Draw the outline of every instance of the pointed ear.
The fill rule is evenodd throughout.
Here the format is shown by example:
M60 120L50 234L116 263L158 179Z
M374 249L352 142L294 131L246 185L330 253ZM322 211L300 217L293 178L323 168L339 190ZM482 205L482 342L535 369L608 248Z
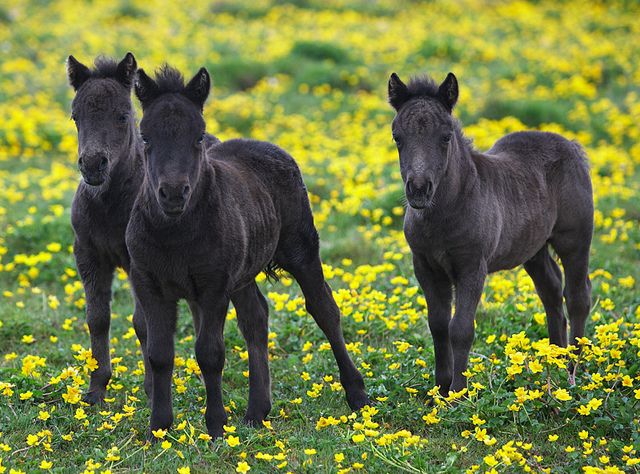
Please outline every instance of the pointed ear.
M391 74L388 83L388 99L390 104L397 110L410 98L410 94L407 87L401 80L395 72Z
M91 71L84 65L78 61L71 55L67 58L67 69L68 79L70 84L76 92L91 76Z
M210 76L206 68L202 67L190 81L186 86L184 94L192 101L202 109L209 93L211 84Z
M137 64L134 55L129 51L118 65L116 71L116 79L124 86L129 89L132 87L137 69Z
M438 97L445 107L451 112L458 99L458 83L456 78L453 73L449 72L446 78L443 82L439 87L438 92Z
M158 87L155 81L147 75L143 69L139 69L137 72L137 78L135 82L135 93L141 104L143 109L159 95Z

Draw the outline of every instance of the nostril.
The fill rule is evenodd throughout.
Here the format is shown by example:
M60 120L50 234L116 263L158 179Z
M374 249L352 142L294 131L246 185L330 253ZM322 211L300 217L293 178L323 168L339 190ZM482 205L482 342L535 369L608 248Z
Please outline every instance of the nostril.
M411 194L413 191L413 185L411 180L409 180L408 182L407 180L406 189L407 193Z
M432 181L427 181L426 186L426 194L429 195L432 193L433 185Z
M189 195L190 191L190 187L189 185L185 185L183 188L182 192L182 196L185 198Z
M108 162L108 160L105 156L101 161L99 167L100 171L102 171L107 168Z

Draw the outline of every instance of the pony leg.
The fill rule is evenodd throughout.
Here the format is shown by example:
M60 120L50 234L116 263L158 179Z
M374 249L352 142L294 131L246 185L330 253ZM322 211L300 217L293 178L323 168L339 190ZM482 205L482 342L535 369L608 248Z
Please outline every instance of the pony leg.
M133 316L133 324L136 335L139 340L145 368L144 383L144 390L149 400L151 400L152 384L152 372L149 361L147 346L147 324L140 304L134 293L134 304L135 304Z
M444 396L448 395L452 380L453 356L449 334L449 326L451 318L452 286L446 274L437 272L427 265L425 259L413 253L414 272L423 291L427 303L429 327L433 338L435 358L435 380L440 392Z
M208 433L214 438L221 437L223 433L223 426L227 421L227 415L224 408L222 396L222 373L225 361L225 348L223 331L230 298L222 290L221 292L211 293L200 299L197 304L200 314L198 321L200 326L196 328L196 341L195 348L196 358L204 379L207 397L205 419Z
M231 294L231 299L236 309L239 327L247 344L249 359L249 399L244 421L253 426L260 426L271 410L271 387L268 356L268 306L264 297L254 282Z
M481 297L487 272L486 265L483 261L477 268L465 268L458 272L460 276L455 283L455 299L456 305L455 314L449 325L449 335L453 352L454 363L453 378L450 391L459 391L467 387L467 378L463 373L467 370L469 354L473 343L475 330L474 325L476 309Z
M551 242L561 259L565 273L565 285L564 292L570 324L570 344L576 344L576 339L584 336L586 323L591 305L591 284L588 271L590 239L584 239L580 242L576 239L568 239L558 236Z
M83 401L92 405L103 401L106 393L106 387L112 375L109 344L111 288L115 267L108 263L104 262L100 255L92 248L86 247L76 241L74 248L74 252L79 273L85 290L86 302L86 319L90 334L92 356L97 361L98 367L91 373L90 378L89 390L83 397Z
M291 268L283 267L292 274L299 284L305 297L306 307L329 341L340 372L341 383L346 393L347 402L352 410L358 410L370 403L364 388L363 378L353 363L346 348L341 326L339 309L332 295L332 290L325 281L319 256L315 256L309 263L298 263Z
M567 322L564 314L563 305L562 282L562 274L559 267L551 257L549 252L546 244L536 255L524 264L525 269L533 281L537 292L543 304L547 317L547 322L549 337L551 343L561 347L567 347Z

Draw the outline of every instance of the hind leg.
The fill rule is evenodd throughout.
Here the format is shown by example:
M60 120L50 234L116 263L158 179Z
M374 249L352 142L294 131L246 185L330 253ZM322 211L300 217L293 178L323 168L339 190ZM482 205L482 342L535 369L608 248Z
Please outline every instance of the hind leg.
M549 337L551 343L561 347L567 347L567 324L563 309L562 274L558 266L549 253L547 245L545 245L536 255L524 264L525 269L533 281L537 292L543 304L547 317L547 322Z
M306 226L307 232L289 236L288 241L281 242L277 251L275 261L285 270L292 274L300 286L305 298L306 307L329 341L340 372L340 381L346 393L347 402L352 410L357 410L368 404L369 400L364 388L364 382L362 377L350 357L346 348L341 326L339 309L332 295L332 291L324 278L319 252L319 248L316 231L312 223Z
M246 342L249 356L249 399L244 421L253 426L260 426L261 422L266 418L271 409L271 392L268 355L268 306L264 297L254 282L235 292L231 295L231 300L236 308L238 323L240 329Z
M570 344L576 344L576 339L584 336L586 323L591 305L591 284L588 271L590 240L590 232L587 239L584 235L575 234L554 236L551 243L558 254L563 264L565 275L565 281L564 296L566 301L570 324Z

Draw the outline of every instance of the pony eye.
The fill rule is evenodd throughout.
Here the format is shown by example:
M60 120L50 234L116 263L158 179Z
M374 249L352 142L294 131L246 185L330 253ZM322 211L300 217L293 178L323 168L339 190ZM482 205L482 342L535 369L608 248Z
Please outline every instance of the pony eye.
M451 141L452 135L450 134L446 134L442 136L442 142L446 144L447 144Z
M394 134L392 136L398 148L400 148L402 144L402 140L401 139L398 135Z
M204 142L205 138L205 132L203 132L201 136L198 138L197 142L198 144L202 144Z
M118 117L118 122L122 124L127 122L128 118L128 114L126 113L122 114Z
M149 145L149 141L146 136L142 135L141 138L144 145L147 146Z
M70 119L74 121L74 123L77 119L77 117L73 112L70 117Z

